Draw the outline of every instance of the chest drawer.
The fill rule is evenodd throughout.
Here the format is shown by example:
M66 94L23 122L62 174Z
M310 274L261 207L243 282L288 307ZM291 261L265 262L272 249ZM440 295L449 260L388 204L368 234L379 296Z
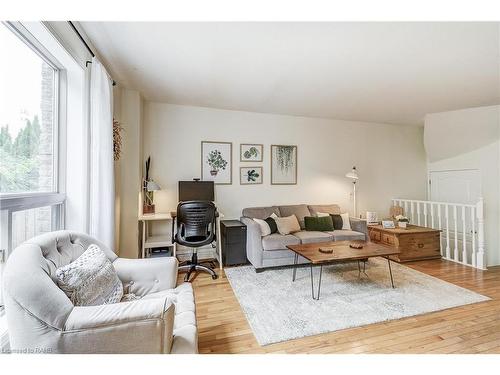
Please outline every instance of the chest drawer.
M381 233L379 231L371 229L370 231L369 229L369 236L372 241L376 242L380 242L381 240Z
M403 246L409 251L417 251L422 253L426 253L430 251L439 251L440 247L440 234L424 235L420 235L416 234L411 236L403 236L400 241L402 246Z
M381 233L381 242L388 245L395 246L397 241L396 240L395 236L390 234L385 233Z

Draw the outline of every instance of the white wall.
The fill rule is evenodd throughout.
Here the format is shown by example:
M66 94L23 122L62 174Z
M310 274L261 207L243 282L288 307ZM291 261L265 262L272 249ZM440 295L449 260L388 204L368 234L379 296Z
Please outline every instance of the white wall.
M358 212L377 211L380 216L387 216L392 198L398 197L424 199L426 194L426 161L422 137L422 128L370 123L343 121L224 110L146 102L144 110L144 159L150 154L152 159L151 175L164 190L154 194L158 212L167 212L176 208L177 202L177 184L179 180L190 180L201 175L201 164L200 157L202 140L233 142L233 184L216 186L216 197L219 208L226 218L239 218L242 208L252 206L263 206L275 204L322 203L338 203L345 210L352 210L352 185L345 175L356 164L360 175L358 186ZM298 184L289 186L270 185L270 144L298 144ZM239 162L239 143L264 143L264 162L254 164L263 166L264 181L262 185L239 185L239 167L252 164Z
M499 112L500 106L472 108L456 111L428 114L425 119L425 147L429 158L428 171L475 169L480 170L482 195L485 200L485 235L487 262L489 266L500 264L500 219L499 215L500 203L499 197L500 193L500 145L499 141L500 119Z
M115 90L115 117L121 124L123 128L122 137L122 152L120 160L115 163L115 176L117 183L117 189L116 210L119 214L119 228L117 228L118 244L118 253L120 257L131 258L137 258L138 252L138 240L139 236L138 227L138 195L140 191L142 175L141 165L142 159L142 108L143 104L142 99L138 91L131 90L123 88Z

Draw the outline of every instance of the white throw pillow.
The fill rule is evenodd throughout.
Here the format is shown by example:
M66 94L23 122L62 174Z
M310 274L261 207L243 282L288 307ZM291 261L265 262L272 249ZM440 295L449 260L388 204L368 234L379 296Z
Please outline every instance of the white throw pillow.
M330 214L321 212L317 212L316 216L319 217L326 217L330 216Z
M300 225L296 216L294 215L290 215L292 216L284 217L278 217L274 218L277 225L278 232L282 235L287 235L291 233L297 232L301 230Z
M64 266L57 269L55 273L58 285L76 306L86 306L108 304L120 302L123 295L123 285L116 272L112 264L103 251L96 245L92 243L83 254L74 261Z
M253 220L260 226L261 234L262 237L266 236L272 233L269 225L265 220L254 218Z
M340 215L342 216L341 217L343 222L342 230L351 230L351 227L349 217L349 213L344 213Z

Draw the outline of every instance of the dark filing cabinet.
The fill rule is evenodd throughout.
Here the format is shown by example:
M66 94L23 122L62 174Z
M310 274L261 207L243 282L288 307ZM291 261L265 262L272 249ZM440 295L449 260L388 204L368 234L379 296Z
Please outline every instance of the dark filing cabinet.
M222 220L220 223L221 236L222 256L223 265L226 266L249 263L246 256L246 236L247 230L246 225L238 220Z

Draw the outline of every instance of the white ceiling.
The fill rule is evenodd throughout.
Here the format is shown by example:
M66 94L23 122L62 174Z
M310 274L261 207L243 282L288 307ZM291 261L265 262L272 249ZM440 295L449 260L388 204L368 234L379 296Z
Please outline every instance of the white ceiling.
M499 23L249 23L81 22L82 27L117 81L123 86L139 90L147 100L189 105L259 112L400 124L422 124L424 114L469 107L500 104Z

